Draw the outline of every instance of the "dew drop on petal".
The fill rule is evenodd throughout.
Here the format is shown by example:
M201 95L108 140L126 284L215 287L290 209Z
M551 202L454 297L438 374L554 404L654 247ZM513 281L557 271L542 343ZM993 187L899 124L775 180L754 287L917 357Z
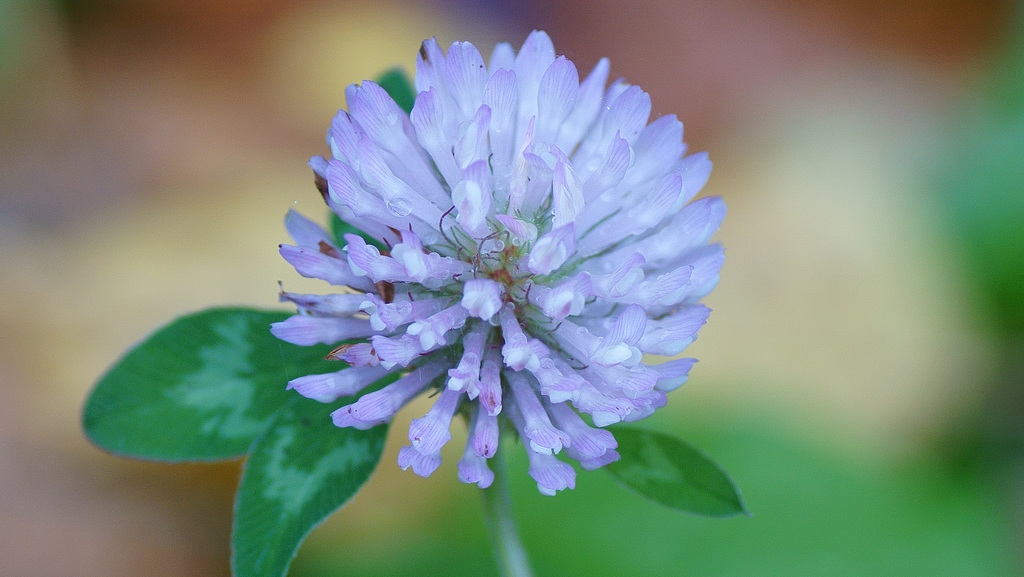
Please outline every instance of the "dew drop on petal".
M407 200L397 198L386 201L386 208L394 215L400 217L408 216L411 212L411 205Z

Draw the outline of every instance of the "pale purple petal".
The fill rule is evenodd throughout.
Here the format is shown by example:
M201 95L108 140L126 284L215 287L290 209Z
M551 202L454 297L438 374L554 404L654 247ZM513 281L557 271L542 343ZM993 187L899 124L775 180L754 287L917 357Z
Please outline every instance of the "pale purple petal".
M601 111L603 100L604 88L607 82L611 62L606 58L602 58L586 78L580 83L575 108L562 125L556 144L562 150L568 151L574 149L591 127Z
M279 252L284 259L295 268L298 273L304 277L321 279L333 285L340 286L348 286L360 290L372 290L373 284L361 274L355 273L344 258L342 254L331 247L327 247L330 254L325 253L322 249L287 245L280 245Z
M469 235L477 239L486 237L491 231L487 221L492 209L493 195L487 186L486 179L480 182L467 178L456 185L452 192L452 200L457 210L456 220ZM467 172L475 172L481 169L486 170L486 161L477 161L467 168Z
M536 482L540 493L547 496L553 496L559 491L566 489L575 489L575 471L570 465L561 461L552 454L538 453L527 448L527 454L529 458L529 474Z
M449 343L445 338L447 332L463 327L468 317L467 309L457 304L424 319L418 320L411 324L407 330L407 334L418 337L422 351L429 351Z
M487 81L487 71L482 57L476 47L468 42L454 42L447 51L444 75L445 82L458 108L462 113L465 119L471 117L483 100L484 87Z
M305 376L289 381L287 388L295 390L305 397L324 403L332 402L341 397L353 395L382 377L388 372L382 367L376 366L374 367L351 367L332 373Z
M537 97L541 78L548 68L555 61L555 51L550 37L544 32L534 30L527 38L516 57L515 69L519 86L519 93L518 134L524 134L527 125L537 115L538 103Z
M600 456L596 458L587 460L579 460L579 464L584 470L591 471L595 470L613 462L620 460L621 456L616 450L612 450L610 449Z
M365 430L390 421L395 413L421 391L435 378L443 372L444 365L440 363L428 363L381 389L364 395L353 404L342 407L331 414L334 424L339 427L352 427Z
M559 227L570 223L574 223L583 211L585 207L583 192L580 184L570 164L559 159L554 168L552 196L553 200L553 215L552 226Z
M445 118L442 94L432 87L429 91L421 92L415 101L411 114L411 121L416 131L419 142L432 158L435 164L448 185L453 186L461 180L462 172L455 160L445 127Z
M434 454L439 454L442 447L451 439L450 426L456 409L462 396L460 392L445 388L439 394L435 403L425 416L412 420L409 430L408 437L414 448L425 455Z
M706 321L710 313L710 309L703 305L694 305L683 309L662 319L648 321L644 335L637 344L638 348L646 353L670 356L678 355L690 344L695 340L697 332Z
M306 315L295 315L283 321L271 324L271 333L276 337L287 342L301 346L310 346L316 344L330 344L349 339L370 337L374 331L365 319L332 317L317 317Z
M674 390L686 382L690 370L697 360L693 358L684 358L667 361L656 365L651 365L651 369L659 375L659 379L655 385L657 389L667 392Z
M518 102L518 90L515 72L509 69L502 68L495 71L486 85L482 101L491 109L491 120L489 125L490 141L493 154L492 161L495 175L507 179L511 173L512 155L515 144L516 117Z
M476 454L471 446L467 445L462 458L458 463L458 478L461 482L471 484L477 484L479 488L485 489L493 483L494 478L494 474L487 465L487 459Z
M501 366L500 359L492 349L485 354L485 359L482 365L480 376L480 386L479 401L481 405L490 415L495 416L501 412L503 406L502 402L502 389L500 379L500 374Z
M451 302L451 298L433 298L409 300L409 295L397 295L393 302L386 303L376 295L368 293L361 296L360 310L368 314L371 325L376 331L393 331L399 327L418 319L428 317L442 310Z
M417 57L414 85L417 92L421 93L433 87L444 88L443 75L445 68L445 57L435 37L423 41Z
M389 369L398 366L406 367L424 351L420 344L420 339L412 335L406 334L398 337L388 337L380 335L374 335L371 339L376 355L380 360L381 365Z
M400 450L397 462L401 469L406 470L411 466L415 474L422 477L429 477L440 465L442 461L440 454L431 453L427 454L421 452L414 447L410 446L405 446Z
M482 408L474 411L469 428L470 439L469 442L475 454L487 458L493 457L498 447L500 430L498 424L497 415L492 415Z
M481 104L471 122L465 125L465 132L453 148L453 154L458 166L465 170L475 162L486 162L490 156L490 150L488 136L491 117L491 111L489 107Z
M328 358L332 360L341 360L355 367L376 366L380 365L380 360L375 351L371 343L356 343L354 344L342 345L329 354Z
M336 346L325 358L350 364L338 372L294 377L288 387L322 403L357 394L390 372L399 379L332 412L335 425L367 429L391 421L397 411L426 389L432 393L434 406L408 428L409 445L399 451L398 464L426 477L438 468L456 411L469 418L466 446L457 467L459 480L485 488L495 480L486 460L497 451L500 431L510 423L524 444L539 491L547 496L575 486L575 469L553 456L560 451L587 471L620 459L614 435L600 427L643 419L667 404L667 393L685 383L695 359L673 359L661 364L645 364L644 354L676 356L695 339L711 310L699 303L716 286L725 255L721 246L709 243L724 218L725 205L717 196L691 201L707 180L712 165L704 152L687 156L681 121L669 113L651 120L651 96L621 79L608 85L610 62L602 58L581 83L577 65L556 53L548 34L534 30L517 53L510 44L497 44L488 64L473 44L456 41L445 53L433 38L424 42L417 58L413 109L407 116L381 86L368 81L345 88L349 109L336 114L326 137L333 158L311 157L316 187L331 212L361 232L347 235L343 247L324 228L292 211L285 224L298 246L281 246L281 254L300 274L346 288L322 295L281 292L280 299L296 306L300 314L272 326L272 334L299 345L326 343Z
M520 371L524 369L539 366L539 357L536 348L530 346L530 341L522 329L511 305L502 308L499 314L499 318L505 343L501 350L504 364L515 371Z
M539 286L531 290L530 300L539 305L546 316L556 320L562 320L568 316L581 314L588 298L593 295L591 276L587 273L580 273L552 287Z
M506 42L502 42L495 45L490 59L488 65L488 69L491 74L495 74L500 69L512 69L515 64L516 53L512 46Z
M468 280L463 287L463 295L461 303L471 316L488 321L501 309L503 292L499 284L491 279L481 278Z
M529 255L527 266L530 271L539 275L545 275L562 266L575 251L575 231L573 223L569 223L555 229L538 239Z
M490 327L484 324L477 324L465 337L463 341L463 354L457 366L448 371L449 379L447 385L450 389L466 392L471 400L476 398L480 391L479 377L482 360L488 332Z
M606 430L591 427L574 411L565 404L556 403L549 405L549 412L556 425L570 437L572 443L566 447L567 456L579 461L595 459L618 446L613 434Z
M511 373L506 375L515 403L510 406L510 412L518 413L523 418L522 434L524 439L528 440L531 448L536 452L556 453L560 452L563 446L571 445L570 437L552 425L550 420L529 380L520 373Z
M647 122L651 109L651 100L649 95L637 86L629 86L611 102L604 120L604 130L606 134L618 134L630 143L636 141Z
M577 375L575 371L568 368L560 368L553 358L548 357L541 359L536 369L531 371L538 382L540 393L546 397L553 403L560 403L570 400L575 399L580 388L583 384L582 378Z
M317 224L293 210L289 210L284 221L289 234L299 246L317 247L322 242L332 245L334 240Z
M365 297L361 294L337 293L324 295L291 293L283 291L278 295L281 302L292 302L303 311L318 316L346 316L359 312Z
M579 91L579 76L575 65L563 56L559 56L546 70L540 81L537 98L538 105L537 118L537 136L539 140L546 142L553 142L561 126L575 108L577 95Z

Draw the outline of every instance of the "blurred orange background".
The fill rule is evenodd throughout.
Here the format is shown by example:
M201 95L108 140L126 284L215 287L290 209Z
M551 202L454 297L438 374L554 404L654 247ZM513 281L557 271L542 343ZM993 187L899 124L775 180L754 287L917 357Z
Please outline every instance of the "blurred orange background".
M702 361L653 426L717 438L714 423L762 423L776 435L885 485L905 467L927 472L946 465L936 447L982 415L1004 372L1005 338L992 331L976 286L964 271L965 250L948 230L933 188L955 114L980 95L1014 35L1015 4L996 1L767 0L754 2L570 0L558 3L469 0L386 2L115 0L1 0L0 5L0 433L0 576L228 575L231 500L240 464L171 466L122 460L90 447L80 431L80 407L93 381L129 346L177 314L219 304L277 307L277 280L294 290L305 284L275 252L286 236L281 219L292 206L315 218L326 214L305 161L326 151L322 135L344 99L344 88L397 64L410 72L421 40L472 40L486 55L497 40L519 45L532 28L544 29L583 73L608 55L613 73L651 92L655 115L675 113L684 121L690 151L708 150L716 166L705 192L725 197L730 212L718 237L728 248L721 284L707 301L715 312L688 353ZM400 471L394 461L405 427L399 422L377 473L354 501L314 534L295 567L302 574L373 574L373 556L411 554L402 543L430 542L440 518L475 504L475 489L458 485L452 458L428 481ZM971 575L1020 575L1022 477L970 485L985 509L966 540L985 543L965 553ZM831 550L827 544L815 551L819 561L748 568L748 575L858 575L848 544ZM524 531L543 525L551 501L534 497L523 471ZM365 552L364 561L328 572L332 542ZM724 548L742 520L689 522L687 532L713 526ZM886 552L862 574L900 574ZM733 474L742 491L756 496L760 477ZM752 466L723 448L726 471ZM799 536L802 520L793 516L781 530ZM478 560L480 575L493 571L485 549ZM426 410L419 403L401 414L404 423ZM703 566L694 575L730 574ZM921 453L939 456L917 469Z

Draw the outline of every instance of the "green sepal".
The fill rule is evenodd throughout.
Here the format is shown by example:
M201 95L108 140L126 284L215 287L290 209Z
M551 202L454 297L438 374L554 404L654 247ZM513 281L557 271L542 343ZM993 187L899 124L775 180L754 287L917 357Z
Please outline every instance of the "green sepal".
M679 439L661 433L629 427L616 427L612 430L618 443L619 460L604 467L616 480L641 495L666 506L693 514L715 517L728 517L747 513L739 492L729 477L715 462L695 448Z
M344 238L344 234L354 234L359 236L369 244L376 247L381 251L386 251L388 247L379 239L375 239L367 233L342 220L335 212L329 211L329 221L331 233L337 246L341 248L348 245Z
M403 70L397 67L388 70L378 77L377 82L407 114L410 113L413 107L416 95L412 84Z

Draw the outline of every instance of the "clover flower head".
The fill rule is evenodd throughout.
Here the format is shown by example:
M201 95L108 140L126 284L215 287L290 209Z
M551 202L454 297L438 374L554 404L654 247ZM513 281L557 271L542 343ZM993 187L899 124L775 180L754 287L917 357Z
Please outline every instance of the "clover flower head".
M272 326L273 335L297 345L342 344L330 355L351 365L333 374L302 376L288 384L300 394L324 403L359 394L370 383L392 374L393 382L332 412L335 425L364 429L386 423L410 400L427 391L434 396L433 409L413 422L398 464L425 477L437 469L455 415L467 417L468 440L457 470L460 481L486 487L494 480L486 461L495 454L502 419L518 433L529 456L529 472L544 495L575 486L575 470L557 456L565 455L591 470L619 459L614 435L603 426L644 418L666 404L666 394L686 381L693 358L648 364L649 354L676 358L696 337L710 310L699 301L715 287L724 255L720 245L708 243L725 214L724 202L713 196L690 202L709 177L711 165L705 153L686 155L682 125L672 114L650 121L651 101L647 93L620 80L608 84L609 62L603 58L582 81L573 62L556 54L547 34L535 30L517 53L508 44L498 44L488 62L469 42L456 42L444 53L433 38L424 42L417 58L414 107L407 115L380 85L367 81L346 89L348 111L339 111L326 136L333 157L310 160L326 204L342 219L367 235L348 234L342 248L321 227L292 211L285 223L296 244L281 247L280 253L303 276L322 279L342 289L328 295L281 294L299 308L296 315Z

